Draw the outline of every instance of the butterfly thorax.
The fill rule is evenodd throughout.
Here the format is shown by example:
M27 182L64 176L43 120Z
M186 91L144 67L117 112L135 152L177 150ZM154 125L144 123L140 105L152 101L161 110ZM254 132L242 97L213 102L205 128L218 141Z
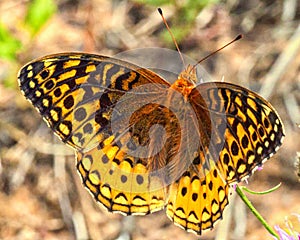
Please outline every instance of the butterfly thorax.
M185 100L187 100L189 95L196 85L195 84L197 81L196 71L194 67L190 65L188 65L179 75L177 79L171 86L171 88L175 90L180 92L184 96Z

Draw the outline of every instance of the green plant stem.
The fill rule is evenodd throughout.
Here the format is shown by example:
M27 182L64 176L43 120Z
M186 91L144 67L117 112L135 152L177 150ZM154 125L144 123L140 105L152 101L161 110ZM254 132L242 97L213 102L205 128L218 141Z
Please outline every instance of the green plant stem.
M278 184L278 185L270 189L269 189L266 191L259 192L253 191L249 189L244 186L241 186L240 189L252 194L261 195L270 193L278 189L281 185L281 183Z
M270 227L266 221L255 208L250 201L242 191L238 185L236 185L236 191L237 193L243 201L248 207L251 211L257 218L259 220L269 233L276 237L278 240L280 239L277 233L275 233L273 229Z

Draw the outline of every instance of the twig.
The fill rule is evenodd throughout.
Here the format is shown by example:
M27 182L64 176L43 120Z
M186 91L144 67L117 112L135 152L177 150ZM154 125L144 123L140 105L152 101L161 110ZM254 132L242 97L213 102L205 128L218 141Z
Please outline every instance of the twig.
M54 172L56 187L59 203L61 210L64 222L68 228L70 232L74 233L74 228L72 220L72 208L68 194L67 181L66 177L65 164L65 157L56 155L54 157Z
M218 228L216 230L216 234L214 240L224 240L228 239L228 236L230 232L230 229L231 221L235 205L236 198L236 194L232 194L230 197L229 205L225 209L223 215L223 220L218 224Z
M5 129L9 134L10 137L15 140L25 149L33 149L37 152L45 154L54 155L73 155L73 150L60 143L56 144L51 143L53 142L41 141L41 135L40 133L42 130L41 126L36 132L30 134L26 134L25 132L21 130L12 123L0 120L0 125L1 129ZM55 151L53 151L53 148L55 148ZM35 144L38 142L40 144Z
M297 97L293 94L285 94L283 99L286 107L287 112L291 120L291 122L296 123L300 123L300 108L298 103L297 102ZM290 91L288 92L292 92L293 91L289 88Z
M294 34L290 39L286 47L274 64L265 78L264 83L260 91L261 95L268 99L272 93L278 81L283 75L292 61L294 60L296 55L298 54L300 47L300 23Z

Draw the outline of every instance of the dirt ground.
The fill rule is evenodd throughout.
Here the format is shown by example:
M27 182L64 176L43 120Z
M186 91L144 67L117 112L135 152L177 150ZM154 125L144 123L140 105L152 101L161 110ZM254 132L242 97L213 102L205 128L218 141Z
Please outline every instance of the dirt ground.
M122 240L159 239L244 239L251 240L272 238L250 211L233 192L223 220L218 222L215 228L199 236L184 231L173 224L166 216L165 211L143 216L125 217L121 215L109 213L103 208L98 206L81 184L81 180L76 171L73 151L61 143L48 128L34 108L25 99L17 87L17 71L24 64L33 59L47 54L72 51L91 52L111 56L124 51L140 48L155 47L175 49L171 41L165 41L161 33L166 30L155 6L143 2L94 0L90 1L56 0L57 11L33 39L22 27L21 19L23 19L30 1L2 0L0 4L0 21L25 45L18 53L16 61L0 60L0 239L117 239ZM278 225L284 226L286 217L293 220L292 213L300 213L300 186L295 165L297 153L300 149L300 128L296 128L300 121L300 5L298 1L241 1L232 0L206 6L187 29L187 33L178 44L182 52L193 59L198 60L225 44L239 34L243 34L243 39L235 43L200 64L209 73L212 78L226 81L250 88L269 100L277 110L285 125L286 135L283 146L264 166L263 170L250 177L248 184L240 183L255 191L264 191L281 183L281 187L274 192L264 195L246 194L257 209L271 226ZM174 1L178 5L172 4L160 5L171 27L183 21L179 17L178 11L186 1ZM293 221L294 227L300 229L300 222Z

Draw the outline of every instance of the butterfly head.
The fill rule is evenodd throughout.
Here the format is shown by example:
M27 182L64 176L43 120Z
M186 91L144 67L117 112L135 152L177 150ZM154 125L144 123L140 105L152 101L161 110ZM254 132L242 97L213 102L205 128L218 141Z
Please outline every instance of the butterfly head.
M196 70L193 66L189 65L179 74L179 75L176 81L172 84L171 88L182 93L186 100L188 97L193 88L195 88L197 80L196 71Z

